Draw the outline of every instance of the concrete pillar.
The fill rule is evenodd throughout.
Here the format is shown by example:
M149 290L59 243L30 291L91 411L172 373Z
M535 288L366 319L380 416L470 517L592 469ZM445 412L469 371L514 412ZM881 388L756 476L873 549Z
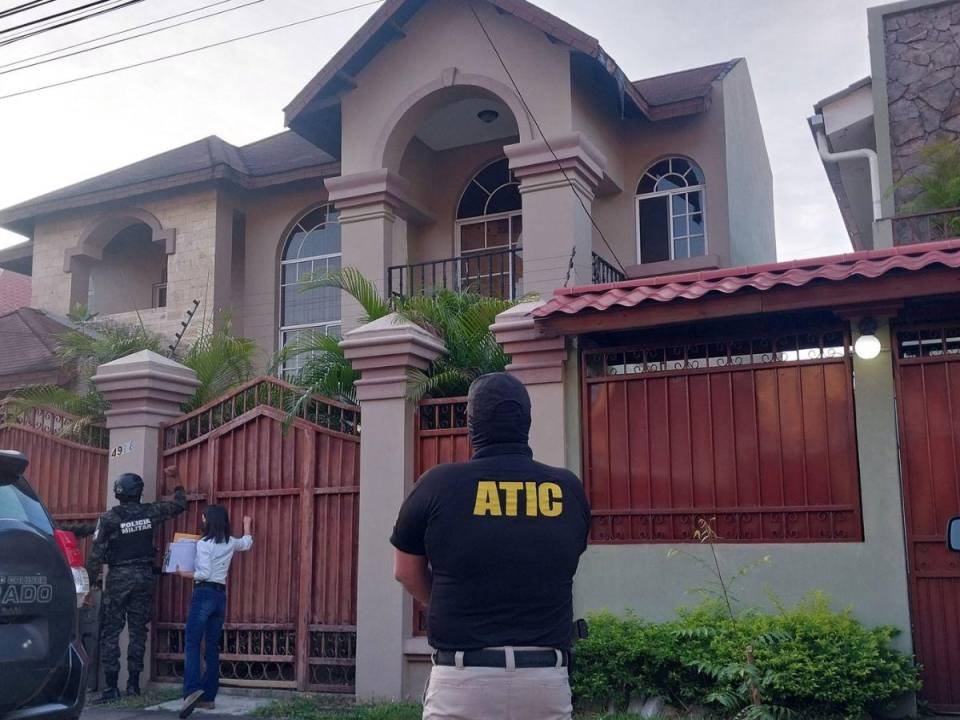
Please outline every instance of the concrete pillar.
M532 421L530 443L536 460L556 466L566 467L579 474L579 423L574 421L579 417L578 394L565 391L569 379L577 388L577 378L568 376L576 371L576 362L568 363L565 336L544 338L535 327L532 312L545 301L538 301L520 304L498 315L491 329L500 345L512 359L506 370L524 383L530 395L532 404Z
M106 413L106 425L111 436L106 503L108 507L118 504L112 492L113 479L120 474L130 472L140 475L144 481L143 502L157 501L157 477L160 447L160 425L182 414L181 404L192 396L199 383L193 370L151 351L145 350L99 366L92 380L110 404L110 408ZM142 681L148 681L151 674L151 654L149 636ZM122 658L126 658L127 634L125 629L120 641ZM121 663L120 687L126 684L126 660Z
M542 140L505 146L504 150L509 160L511 168L519 180L523 204L523 292L538 293L546 299L557 287L583 285L592 283L592 246L593 228L589 214L597 188L602 179L607 162L602 153L579 132L550 139L549 146ZM567 278L571 255L574 263Z
M409 184L405 179L385 169L326 179L329 199L340 212L343 266L356 268L384 294L390 293L387 284L387 271L390 266L407 264L407 222L430 222L431 216L411 199ZM344 297L342 308L342 328L346 332L362 324L362 309L352 298Z
M403 698L405 670L404 643L412 634L412 599L393 578L393 550L388 541L398 510L414 482L414 404L408 399L409 371L414 368L423 370L446 349L438 338L412 323L390 315L346 333L340 347L362 377L355 385L361 410L362 440L360 448L360 491L358 557L356 680L356 694L359 699Z

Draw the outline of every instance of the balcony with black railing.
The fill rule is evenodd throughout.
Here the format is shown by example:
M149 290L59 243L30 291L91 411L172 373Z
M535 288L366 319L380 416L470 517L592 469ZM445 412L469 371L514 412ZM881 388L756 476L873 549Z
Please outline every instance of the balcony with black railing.
M594 252L592 255L592 282L595 284L603 284L623 281L627 278L624 273L601 256Z
M466 253L460 256L404 265L388 267L388 286L392 295L405 296L420 294L430 294L442 289L464 292L473 292L484 296L514 299L522 296L522 278L523 272L522 249L519 245L494 250Z
M473 292L484 296L517 299L523 296L523 268L522 249L519 245L506 248L465 254L460 256L404 265L388 267L388 287L392 295L403 296L433 293L441 289L465 292ZM592 258L592 282L596 284L617 282L625 279L625 274L594 252Z

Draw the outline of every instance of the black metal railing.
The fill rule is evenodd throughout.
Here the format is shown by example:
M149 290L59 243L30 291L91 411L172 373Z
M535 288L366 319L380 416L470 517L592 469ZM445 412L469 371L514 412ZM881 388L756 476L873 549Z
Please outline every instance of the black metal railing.
M522 249L519 245L508 248L465 254L461 256L413 264L388 267L388 284L391 294L398 296L410 296L420 294L430 294L442 289L466 292L474 292L485 296L515 299L522 295Z
M625 274L594 251L592 254L592 282L595 284L602 284L618 282L625 280L626 278Z
M960 207L913 214L895 216L891 218L892 225L893 239L895 245L905 245L929 242L960 237Z

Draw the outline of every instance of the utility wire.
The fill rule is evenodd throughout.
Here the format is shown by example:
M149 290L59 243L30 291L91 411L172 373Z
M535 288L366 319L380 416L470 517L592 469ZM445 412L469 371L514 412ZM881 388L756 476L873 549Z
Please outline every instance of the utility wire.
M91 2L39 18L33 19L15 26L12 26L0 29L0 34L6 34L18 30L79 12L88 9L103 5L114 0L92 0Z
M626 273L625 267L613 249L577 190L541 127L534 113L533 113L497 47L476 11L472 0L468 0L468 6L509 79L525 110L533 121L544 142L556 162L559 169L593 226L616 261L622 272ZM570 259L565 286L569 279L576 250L574 246Z
M18 35L0 42L0 46L11 44L20 41L48 32L80 22L143 2L145 0L126 0L125 2L77 17L64 20L58 23L35 29L32 31Z
M0 18L2 18L28 11L33 9L57 1L55 0L30 0L32 1L0 11Z
M0 101L71 84L85 80L100 77L127 70L157 63L166 60L176 58L243 40L264 35L333 16L343 14L358 9L374 5L380 4L385 0L369 0L369 1L338 10L273 27L201 46L123 66L118 67L16 92L0 95Z
M145 23L133 26L117 31L52 50L11 62L0 64L1 69L25 63L96 42L117 36L163 22L188 15L216 6L232 2L234 0L218 0L193 9L167 16Z
M90 47L82 49L8 69L9 65L0 65L0 76L82 54L154 34L241 9L264 2L266 0L252 0L240 5L224 9L194 18L126 37L121 38ZM220 0L204 7L219 5L233 0ZM129 28L110 35L121 34L135 28ZM199 8L179 15L194 13L203 8ZM160 22L159 20L139 26L142 27ZM87 44L94 41L89 40L78 45Z

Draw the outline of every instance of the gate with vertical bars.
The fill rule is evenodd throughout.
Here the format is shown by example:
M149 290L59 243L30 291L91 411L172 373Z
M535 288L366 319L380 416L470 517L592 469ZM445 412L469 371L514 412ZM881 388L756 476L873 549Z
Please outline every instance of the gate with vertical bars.
M289 416L299 391L276 378L263 377L249 383L198 410L174 420L163 429L160 467L177 466L188 494L189 511L163 527L164 547L175 532L197 533L203 508L214 503L226 506L236 535L244 514L253 517L255 542L252 551L235 555L228 580L227 616L222 638L221 677L223 684L349 693L354 691L355 672L357 533L359 489L359 409L316 396ZM155 679L180 680L183 673L184 629L191 591L190 581L167 575L160 578L155 615L153 651ZM164 496L172 495L172 486L159 489Z

